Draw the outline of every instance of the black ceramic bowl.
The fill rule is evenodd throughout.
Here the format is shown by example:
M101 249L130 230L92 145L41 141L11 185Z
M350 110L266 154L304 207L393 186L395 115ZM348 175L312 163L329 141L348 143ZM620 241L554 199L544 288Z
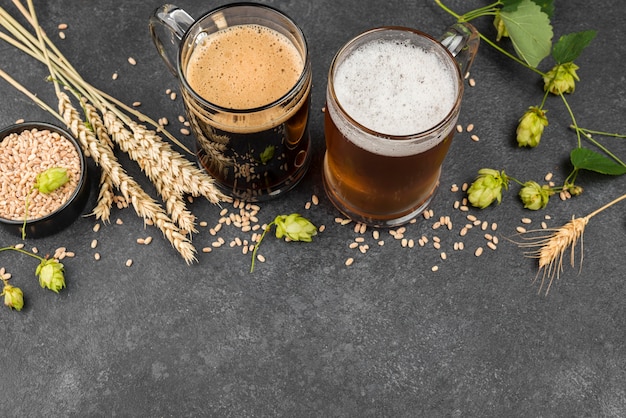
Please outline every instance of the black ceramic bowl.
M79 144L72 134L65 130L57 126L43 122L26 122L21 124L12 125L4 129L0 130L0 141L3 141L8 135L34 129L43 130L47 130L58 133L72 143L75 147L80 159L80 176L76 188L67 201L53 212L45 216L35 219L29 219L26 224L25 232L27 238L38 238L54 234L69 226L82 212L88 199L90 190L89 185L86 158ZM8 231L20 236L22 235L23 220L13 220L0 217L0 224Z

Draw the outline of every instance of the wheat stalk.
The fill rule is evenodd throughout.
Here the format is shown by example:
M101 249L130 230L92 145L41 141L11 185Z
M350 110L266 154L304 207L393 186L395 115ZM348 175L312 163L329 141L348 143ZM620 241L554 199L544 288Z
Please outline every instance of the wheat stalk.
M563 270L563 261L569 251L571 267L575 267L575 259L576 247L580 241L580 251L579 273L582 269L584 250L583 240L585 229L591 218L617 203L626 198L626 193L587 215L583 217L574 217L566 224L558 228L539 230L532 230L519 234L523 240L522 242L514 241L520 248L531 248L532 250L525 253L527 257L538 259L538 270L533 283L541 277L538 293L540 293L547 281L545 293L546 297L554 281L560 279L560 275Z
M170 218L159 204L146 193L132 177L127 174L116 158L111 148L102 141L98 140L93 131L89 130L82 121L77 111L72 105L67 95L61 92L59 96L59 112L63 117L67 126L78 139L83 148L89 149L92 158L111 179L113 185L119 189L123 196L133 207L136 213L145 220L149 219L164 235L181 255L188 264L196 261L196 250L186 236Z
M98 219L108 223L115 198L124 199L124 207L132 205L139 216L157 226L188 263L195 261L195 249L191 244L189 235L195 231L195 217L186 207L184 198L187 193L195 197L202 196L214 204L232 200L216 189L213 178L172 148L157 132L165 136L187 153L194 154L152 119L87 83L73 67L44 32L38 22L32 0L28 0L28 10L17 0L12 1L35 30L34 36L0 6L0 24L9 34L0 31L0 39L47 65L58 99L58 112L53 109L0 69L0 76L44 109L64 123L77 138L87 157L91 158L101 169L100 188L97 203L92 213ZM136 162L155 186L165 205L165 209L146 193L121 165L113 152L115 143ZM60 86L70 90L81 103L88 126L82 120L66 94L62 92ZM156 131L134 122L131 117L155 127ZM115 197L114 188L121 190L122 197Z

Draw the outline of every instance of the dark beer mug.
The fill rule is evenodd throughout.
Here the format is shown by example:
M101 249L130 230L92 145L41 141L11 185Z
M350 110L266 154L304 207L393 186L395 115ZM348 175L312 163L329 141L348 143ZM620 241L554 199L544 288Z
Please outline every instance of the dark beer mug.
M382 27L365 32L348 42L335 56L329 72L325 118L326 151L323 172L325 190L330 200L343 214L356 221L375 226L395 226L408 222L427 208L438 186L441 168L451 143L461 104L464 77L477 51L480 36L470 24L457 24L449 29L440 41L417 30L399 27Z
M294 187L306 172L310 159L310 140L308 126L311 84L311 65L307 44L303 33L291 19L273 8L259 4L239 3L221 7L209 12L195 21L187 13L173 5L166 5L156 10L150 21L150 29L156 46L170 70L178 77L187 116L197 143L196 151L199 162L215 179L218 186L227 195L247 201L260 201L280 194Z

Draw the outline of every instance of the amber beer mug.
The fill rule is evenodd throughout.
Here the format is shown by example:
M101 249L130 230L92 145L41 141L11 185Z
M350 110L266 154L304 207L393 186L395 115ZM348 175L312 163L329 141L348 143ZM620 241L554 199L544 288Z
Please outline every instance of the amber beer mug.
M478 49L479 35L470 24L460 23L449 28L440 40L413 29L400 27L383 27L370 30L349 41L335 56L329 71L325 120L326 151L323 170L324 185L328 197L343 214L356 221L375 226L396 226L407 222L425 210L433 198L439 182L441 167L450 146L460 109L464 78Z
M179 80L187 117L196 140L198 161L215 179L217 184L227 195L249 201L259 201L276 196L294 187L306 172L310 159L310 140L308 126L311 84L311 64L306 40L303 33L289 17L271 7L252 3L236 3L211 10L196 21L175 5L165 5L155 11L149 23L153 40L165 63Z

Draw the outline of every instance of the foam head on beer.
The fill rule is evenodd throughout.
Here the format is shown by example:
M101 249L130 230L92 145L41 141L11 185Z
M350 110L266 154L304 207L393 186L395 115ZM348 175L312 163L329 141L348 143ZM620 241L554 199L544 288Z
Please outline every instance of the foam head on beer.
M304 61L298 50L285 36L270 28L254 24L248 24L229 27L205 37L195 48L187 66L186 75L189 83L196 92L207 101L228 109L252 109L267 105L279 99L290 91L299 79L304 67Z
M426 131L435 126L445 118L453 108L458 96L458 81L454 62L441 54L427 49L409 40L389 39L382 38L360 45L349 53L337 67L333 81L335 94L340 105L351 118L366 128L385 135L400 136L414 135Z

